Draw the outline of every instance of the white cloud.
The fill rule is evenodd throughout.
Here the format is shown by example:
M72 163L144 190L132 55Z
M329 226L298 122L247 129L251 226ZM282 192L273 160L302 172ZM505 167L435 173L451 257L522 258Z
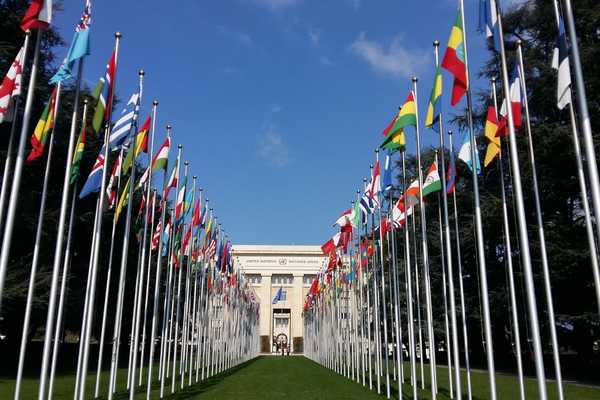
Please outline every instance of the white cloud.
M357 11L358 11L361 5L361 0L347 0L356 12Z
M308 31L308 35L310 39L311 43L314 47L318 47L320 43L320 32L312 27L309 27Z
M324 66L330 67L335 65L335 64L331 59L326 56L322 56L320 59L320 63Z
M302 0L253 0L254 3L260 6L268 8L273 11L278 11L297 4Z
M257 143L257 154L259 158L263 159L273 166L278 168L286 166L289 162L289 150L282 137L273 124L270 124L258 138Z
M270 108L270 112L273 113L277 113L283 110L283 108L282 106L277 104L273 104Z
M361 32L356 40L350 46L351 51L355 53L377 71L397 76L409 77L418 73L421 68L428 62L431 56L428 51L420 50L410 50L405 47L401 36L395 36L387 47L376 41L368 39L365 32Z
M248 47L253 46L254 42L252 38L249 34L242 32L233 30L224 26L218 26L217 29L220 34L224 36L232 39L243 45Z

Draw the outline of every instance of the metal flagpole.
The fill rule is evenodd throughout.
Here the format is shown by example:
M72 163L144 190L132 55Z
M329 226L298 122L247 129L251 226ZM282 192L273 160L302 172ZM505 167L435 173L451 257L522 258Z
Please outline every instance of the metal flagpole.
M366 270L364 276L366 287L367 312L366 319L368 339L368 349L367 353L368 357L369 389L373 391L372 362L373 355L372 352L371 341L372 337L371 326L371 321L374 320L374 314L371 309L370 298L369 275L368 277L369 269L369 258L367 254L366 259ZM365 239L366 237L365 246L367 247L366 252L368 254L368 246L369 242L368 235L368 219L365 224ZM363 186L367 185L366 184L366 179L363 179ZM365 219L367 218L365 215Z
M362 216L356 217L358 221L357 232L358 233L357 238L359 257L357 271L358 269L357 285L360 297L360 313L359 313L361 333L360 338L361 365L362 379L362 385L366 386L365 377L365 367L367 354L365 354L365 318L364 311L365 309L363 281L364 269L362 265L361 238L361 230ZM360 202L360 190L357 190L356 195L357 202ZM370 342L367 343L370 347Z
M416 218L414 210L411 214L412 236L414 244L413 251L414 251L415 267L415 287L417 314L418 335L419 349L420 372L421 384L421 389L425 390L424 365L424 349L422 335L422 316L421 314L422 310L420 298L420 283L418 263L418 252L416 232ZM407 216L407 227L408 225L408 214ZM412 282L410 282L411 286Z
M463 343L465 351L465 362L468 400L472 400L472 390L471 373L469 355L468 334L466 320L466 312L464 291L463 282L462 262L461 249L460 234L458 222L458 216L456 194L456 187L452 192L453 197L454 219L455 236L458 272L459 278L459 284L460 304L462 325ZM450 158L454 160L454 151L452 139L452 131L448 131Z
M585 177L578 132L577 131L576 119L572 101L568 101L569 111L574 148L578 174L578 178L585 218L586 231L587 235L595 287L597 303L600 313L600 271L598 257L598 252L591 219L591 213L589 205L587 185ZM560 27L560 15L557 0L554 0L554 4L557 26Z
M108 314L108 306L110 291L110 284L112 277L112 271L114 247L114 242L117 222L113 219L112 225L110 246L106 279L105 292L105 296L103 305L101 330L98 353L97 369L94 394L94 398L98 398L101 378L101 374L103 361L106 325ZM117 180L116 194L120 193L121 181L121 172L118 173ZM118 162L122 163L124 150L121 146L120 154L118 160ZM95 247L92 244L92 249Z
M472 165L472 179L474 198L474 207L477 249L478 263L482 302L485 338L485 345L487 360L487 365L489 380L490 400L496 400L496 383L492 333L490 312L489 305L489 297L487 277L487 272L483 239L483 232L479 190L478 173L475 164L478 160L475 139L472 114L472 96L470 84L470 77L468 59L467 35L463 33L465 67L466 71L467 85L466 91L467 99L467 117L469 130ZM460 5L461 19L463 26L463 32L466 32L465 16L464 9L464 0L460 0Z
M12 184L8 206L6 211L7 215L2 238L2 245L0 255L0 311L2 304L2 297L8 264L8 261L18 200L20 184L25 154L26 140L28 135L37 77L40 42L41 42L42 30L38 29L36 37L33 60L31 68L27 94L16 156ZM28 45L30 34L26 33L24 48L25 48L23 60L26 61Z
M390 274L392 278L393 289L394 313L395 328L396 360L398 391L399 398L402 398L402 394L404 378L402 354L402 335L400 306L399 295L398 268L396 257L396 242L394 232L395 228L393 218L393 194L392 196L393 187L391 187L389 195L389 210L388 212L391 225L392 226L391 233L388 237L388 244L391 248L391 255L390 253L391 265Z
M412 266L410 256L410 241L408 229L409 222L408 219L408 207L405 197L404 224L404 241L405 253L404 251L405 272L407 284L407 297L408 319L409 347L409 355L411 366L411 376L413 400L417 400L417 381L416 366L415 347L414 322L412 284ZM403 189L405 192L407 187L406 174L405 150L401 150ZM422 358L422 347L421 349L421 360Z
M595 217L600 216L600 184L593 137L592 133L590 117L588 109L586 92L579 52L579 49L571 0L564 0L565 13L568 32L571 44L570 52L572 55L571 59L574 70L574 74L579 115L584 147L591 190L592 203ZM600 224L596 223L596 233L600 238ZM596 290L599 291L598 284L596 284Z
M552 344L555 373L559 400L564 400L564 394L560 358L556 329L553 299L552 294L545 237L537 176L531 129L531 123L528 104L527 90L522 50L522 43L520 39L517 42L517 48L518 60L521 74L520 74L525 112L525 116L528 139L529 158L531 166L532 179L535 205L536 211L536 220L538 227L538 236L540 243L544 288L549 324L550 335Z
M48 309L46 323L39 389L38 396L39 400L43 400L46 396L46 389L51 352L50 347L51 346L54 323L56 303L56 293L58 289L58 281L60 269L62 263L63 247L63 242L70 186L70 179L77 121L80 96L80 86L83 70L83 63L84 59L79 59L75 90L75 94L67 154L62 196L55 250ZM23 128L27 124L24 119ZM6 234L4 238L6 245Z
M437 396L436 351L435 341L433 327L433 321L432 306L429 259L427 240L427 230L425 210L425 206L423 198L423 175L421 165L421 157L420 134L418 118L418 104L417 77L412 77L413 87L413 92L417 118L416 129L417 164L419 184L419 196L421 231L422 239L421 243L422 247L423 259L426 305L426 313L430 354L430 372L432 400L436 400Z
M460 355L458 337L458 325L456 313L456 300L455 291L452 252L451 237L449 219L446 174L445 148L443 118L443 113L441 110L438 121L439 127L439 145L441 161L442 200L443 212L444 236L444 240L446 255L446 264L448 271L448 287L450 303L450 316L452 335L452 345L455 370L454 369L455 391L455 397L462 400L462 387L460 373ZM439 66L439 40L433 42L436 66ZM448 352L448 357L451 357Z
M527 301L534 352L536 372L540 400L547 400L547 392L543 356L543 352L540 334L536 302L529 242L526 219L517 146L512 107L507 107L508 124L509 132L509 154L512 167L513 177L513 190L517 213L517 224L521 248L522 263L527 291ZM498 28L500 47L502 82L505 98L508 102L510 98L510 87L503 39L502 16L500 11L497 7L498 15Z
M42 189L33 254L24 318L19 354L18 368L14 396L15 400L19 400L27 344L28 342L29 326L35 288L35 282L39 260L40 245L43 227L48 185L54 145L54 137L55 127L53 126L50 134L48 146L48 151ZM54 107L50 112L55 117L60 105L60 100L61 84L59 81L56 87L56 95ZM85 106L84 108L84 116L85 114Z
M129 191L127 201L127 209L123 239L119 282L114 326L111 365L109 386L108 399L111 400L116 388L117 373L119 357L124 294L125 289L130 236L134 189L135 185L136 166L135 159L135 130L137 130L137 120L139 117L139 105L141 104L143 96L143 85L145 72L141 69L138 73L139 77L139 89L138 96L133 117L133 122L130 128L129 136L132 144L129 151L133 151L133 160L130 169L129 186L124 189ZM81 400L83 400L83 391L82 393ZM126 195L123 192L121 196Z
M512 248L510 236L510 230L508 216L504 176L504 171L502 155L502 149L500 149L499 155L500 179L502 200L503 222L505 241L505 256L507 264L509 280L509 286L511 310L513 329L513 337L515 344L515 349L519 382L519 392L521 400L525 400L525 394L523 372L522 356L519 325L515 286L514 281L514 275L512 259ZM492 91L494 106L497 114L496 77L492 78Z
M148 221L149 206L151 190L152 174L152 156L154 152L154 141L156 120L158 101L154 100L152 110L152 131L150 135L150 146L148 154L149 163L148 166L148 176L146 186L146 199L147 203L144 214L144 223L140 269L138 267L139 285L139 292L137 295L137 302L134 320L135 325L134 334L132 340L134 349L133 354L131 380L129 384L130 388L129 395L130 399L133 400L135 393L135 382L139 341L140 320L141 308L141 303L145 268L146 264L146 248ZM136 140L132 140L133 158L132 164L135 164L136 150ZM143 362L140 368L143 369ZM132 187L135 184L131 182Z

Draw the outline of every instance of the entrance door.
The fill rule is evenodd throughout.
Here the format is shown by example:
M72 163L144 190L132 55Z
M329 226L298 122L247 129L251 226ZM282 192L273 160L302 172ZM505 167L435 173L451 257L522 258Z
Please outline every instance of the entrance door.
M290 353L292 352L291 346L290 335L290 309L273 309L273 330L272 334L273 340L273 351L276 352L281 353L282 348L285 349L289 349Z

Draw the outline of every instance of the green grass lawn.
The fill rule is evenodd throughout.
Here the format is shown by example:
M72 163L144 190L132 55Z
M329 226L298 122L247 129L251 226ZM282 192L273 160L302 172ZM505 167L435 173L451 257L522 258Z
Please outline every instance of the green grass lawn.
M336 399L382 399L376 393L329 370L303 357L276 357L267 356L257 358L229 371L170 395L170 387L165 391L167 399L213 399L258 400L283 399L287 400ZM497 379L498 399L518 399L518 385L516 377L498 374ZM600 389L572 384L566 384L565 389L567 399L582 400L600 399ZM72 399L74 377L70 375L59 375L56 380L54 399ZM489 395L487 375L481 371L472 373L474 399L487 399ZM37 399L38 382L36 378L25 379L22 392L22 399ZM13 396L14 378L0 378L0 399L9 399ZM440 388L438 399L449 399L448 390L448 374L446 369L440 368L438 378ZM126 370L120 370L118 379L119 391L115 399L128 399L124 386L126 378ZM537 398L535 380L527 379L527 398ZM88 398L92 398L95 376L89 375L87 384ZM108 373L104 373L101 394L105 398ZM404 398L411 399L410 385L404 385ZM556 398L555 385L550 382L549 389L550 398ZM159 385L154 383L152 397L159 399ZM419 399L430 399L430 393L419 390ZM145 386L138 391L137 399L145 399ZM397 399L397 389L393 388L391 394ZM385 395L385 386L381 392Z

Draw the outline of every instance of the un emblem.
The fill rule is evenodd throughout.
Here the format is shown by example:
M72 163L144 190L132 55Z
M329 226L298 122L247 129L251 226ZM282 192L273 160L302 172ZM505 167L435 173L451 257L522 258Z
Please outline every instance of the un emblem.
M279 261L279 265L282 266L286 266L287 264L287 259L285 258L280 258Z

